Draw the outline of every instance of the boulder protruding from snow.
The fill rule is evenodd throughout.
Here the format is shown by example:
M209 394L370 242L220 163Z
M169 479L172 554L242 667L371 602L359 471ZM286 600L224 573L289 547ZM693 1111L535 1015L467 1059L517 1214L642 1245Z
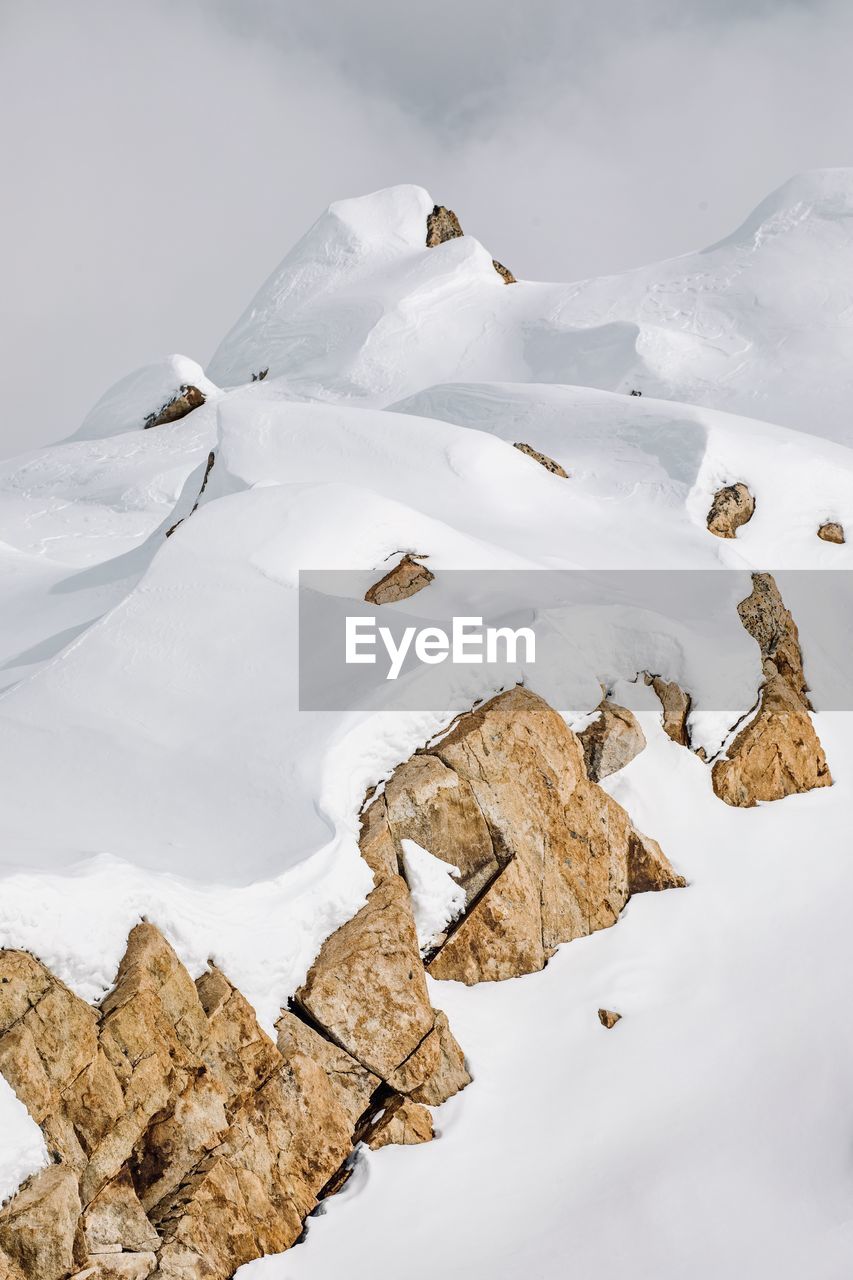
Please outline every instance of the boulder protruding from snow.
M562 478L569 478L568 474L562 466L545 454L540 452L527 443L517 441L514 445L515 448L538 463L551 473Z
M746 484L741 482L723 487L716 492L707 518L707 529L717 537L729 539L736 538L737 530L751 519L755 509L755 500Z
M604 699L600 705L598 718L578 734L583 750L588 775L591 781L596 782L623 768L645 748L646 740L636 716L628 709Z
M760 646L765 680L760 690L755 713L737 733L711 771L715 793L728 804L741 808L830 785L832 780L826 758L810 716L810 706L796 624L784 604L772 574L755 573L751 594L737 608L744 627Z
M598 1017L601 1025L607 1029L613 1029L622 1018L620 1013L602 1008L598 1009Z
M667 681L657 675L646 674L644 682L652 687L661 704L663 728L668 737L678 745L690 746L690 738L688 722L692 704L691 696L674 681Z
M157 410L153 411L146 417L144 425L146 429L168 424L179 420L205 403L205 395L197 386L189 384L183 384L173 398Z
M435 205L432 211L427 215L426 246L430 248L435 247L447 241L464 235L460 222L454 211L444 206Z
M393 569L368 589L364 598L367 603L379 605L401 601L417 593L434 580L434 574L410 555L406 553Z
M503 280L506 285L517 283L517 279L509 269L497 260L493 258L492 262L496 271Z
M613 924L633 891L683 885L655 843L639 836L620 806L588 778L581 742L546 702L519 686L459 718L448 734L404 764L386 785L387 817L393 841L408 836L438 855L450 853L477 888L465 913L427 964L431 976L473 983L507 978L541 969L558 944Z
M818 537L824 541L839 545L844 544L846 540L843 525L835 521L827 521L820 525L818 532Z

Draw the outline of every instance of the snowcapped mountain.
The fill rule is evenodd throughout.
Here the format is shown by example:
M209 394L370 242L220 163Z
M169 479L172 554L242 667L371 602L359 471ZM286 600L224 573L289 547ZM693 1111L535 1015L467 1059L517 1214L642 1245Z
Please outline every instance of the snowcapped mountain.
M853 1250L851 1033L843 1010L853 952L841 906L853 889L847 845L852 761L847 641L853 608L838 587L831 616L810 604L820 573L853 569L853 359L853 170L803 174L772 194L733 235L704 251L616 276L567 285L506 281L489 252L467 233L427 246L433 198L409 185L334 204L286 257L218 348L207 370L182 355L135 372L107 392L67 442L0 465L0 775L0 947L30 952L84 1002L112 989L130 930L143 918L159 928L195 980L215 961L270 1032L325 944L378 891L359 836L364 798L465 712L520 680L578 731L595 721L602 695L634 709L646 747L602 783L638 830L658 841L687 891L634 897L617 927L573 938L541 972L472 987L430 976L427 989L467 1054L474 1085L435 1112L440 1141L361 1155L350 1180L296 1250L249 1263L245 1280L304 1280L338 1273L427 1276L656 1277L747 1275L841 1280ZM597 647L556 670L518 662L509 681L463 671L440 708L399 710L390 687L341 712L299 709L299 576L306 570L336 570L355 603L405 555L427 566L436 585L405 601L407 615L429 623L440 589L458 610L488 613L491 587L453 587L456 571L538 573L718 573L719 614L709 638L661 605L595 608ZM769 703L794 644L811 694L797 704L797 761L776 746L748 785L788 771L783 798L749 808L723 802L712 764L734 758L743 724L771 736L783 715ZM48 1158L36 1125L1 1079L0 1195L8 1196ZM737 614L757 572L775 571L798 629L777 610L771 640ZM644 672L689 692L689 749L663 730L660 703ZM715 647L730 654L736 700L720 708L708 679ZM708 514L740 485L753 509L716 537ZM793 776L811 745L811 711L834 785ZM547 644L574 618L562 607L539 609ZM452 923L433 872L435 934ZM127 1274L175 1276L148 1240L152 1269ZM595 1018L599 1006L624 1015L610 1032ZM128 1157L138 1183L146 1154L138 1144ZM161 1236L167 1217L142 1203Z

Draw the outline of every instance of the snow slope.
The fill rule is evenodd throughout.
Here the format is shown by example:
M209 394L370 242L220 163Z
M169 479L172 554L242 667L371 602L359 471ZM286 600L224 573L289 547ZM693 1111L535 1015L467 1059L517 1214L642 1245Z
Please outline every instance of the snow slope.
M301 394L383 406L438 382L508 380L580 384L624 393L634 387L648 394L769 420L842 442L852 443L853 362L853 169L803 173L769 196L731 236L705 250L619 275L565 285L524 282L506 287L493 269L489 253L470 235L426 251L424 226L432 200L420 187L399 187L333 205L281 264L214 355L208 373L220 385L246 382L252 370L267 367Z
M361 906L371 882L356 845L363 794L493 684L477 670L460 673L440 709L399 711L387 688L348 712L298 710L298 578L303 569L349 571L344 590L356 601L404 550L424 553L437 581L405 605L412 617L429 620L443 601L487 611L494 589L457 586L456 570L572 571L591 590L605 571L707 571L717 579L718 620L709 636L653 596L583 606L596 644L559 669L520 665L516 671L579 725L598 702L602 680L626 698L643 694L631 681L648 665L695 693L694 734L711 749L752 700L760 674L757 650L736 619L752 570L850 570L852 550L816 538L825 519L853 526L853 450L844 444L853 273L845 273L853 177L834 171L789 183L728 240L702 254L585 285L503 285L486 250L468 236L427 251L423 243L431 196L411 186L333 205L279 267L203 373L183 356L137 372L108 392L69 442L0 466L0 777L0 945L29 947L88 1000L111 985L128 930L143 915L161 926L193 973L215 958L270 1024L329 933ZM367 1157L357 1180L291 1254L250 1267L251 1279L329 1275L359 1262L365 1274L457 1275L561 1277L570 1263L586 1277L803 1273L833 1280L850 1245L850 1031L838 1011L851 958L840 913L850 888L845 849L853 739L843 705L853 607L835 583L835 628L809 600L808 573L783 588L797 618L835 788L744 813L714 799L706 766L662 737L647 711L649 749L608 785L692 883L686 894L633 902L619 927L564 949L544 974L497 987L435 992L472 1059L476 1084L438 1115L443 1137L429 1148ZM715 489L743 479L757 496L756 514L732 542L714 539L704 522ZM145 432L142 422L188 380L203 388L208 402L181 421ZM5 1188L44 1155L25 1131L3 1138ZM716 650L731 654L736 699L723 716L706 679ZM563 640L580 607L537 601L545 644ZM424 882L424 935L452 905L454 885ZM562 463L571 478L554 476L512 446L522 440ZM626 1014L611 1034L594 1019L600 1003ZM216 462L198 498L210 450Z

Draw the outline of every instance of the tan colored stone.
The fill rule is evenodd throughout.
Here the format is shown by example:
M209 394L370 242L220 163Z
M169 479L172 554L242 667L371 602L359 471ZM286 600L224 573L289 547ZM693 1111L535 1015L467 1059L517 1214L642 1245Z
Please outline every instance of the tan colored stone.
M710 532L719 537L730 539L736 537L737 530L750 520L755 511L755 501L746 484L739 482L733 485L725 486L716 492L707 519L707 526Z
M196 408L205 403L205 397L200 389L190 384L181 385L179 392L169 401L159 409L149 414L145 420L143 428L147 429L171 423L184 417Z
M347 1117L353 1131L368 1108L373 1094L380 1084L380 1078L366 1069L344 1050L321 1035L303 1020L290 1011L283 1011L276 1025L279 1051L285 1060L290 1060L295 1053L300 1053L316 1061L325 1071L336 1098Z
M623 1018L620 1013L602 1008L598 1009L598 1017L601 1024L607 1029L612 1029Z
M434 580L434 575L424 566L407 554L385 575L368 589L365 595L365 601L378 606L403 600L417 593Z
M388 821L387 809L385 796L381 795L372 801L362 815L359 845L361 854L373 873L374 883L378 885L381 881L399 873L399 865L397 849Z
M638 893L685 887L687 882L684 877L676 873L656 841L634 830L629 837L628 856L628 888L631 896Z
M582 746L588 776L594 783L624 767L646 747L646 740L639 723L631 711L606 699L600 704L598 718L578 734Z
M446 207L436 205L427 218L426 244L428 248L435 247L451 239L460 237L464 234L459 221L455 213Z
M361 911L326 940L296 1000L327 1033L370 1071L385 1079L411 1055L434 1025L434 1016L429 1000L407 888L401 877L395 876L383 881L371 894Z
M469 903L499 870L488 826L469 783L431 753L420 753L413 756L396 770L385 786L385 795L388 821L396 842L408 837L434 856L460 869L460 879Z
M7 1206L0 1211L0 1249L10 1256L30 1280L61 1280L74 1270L74 1239L81 1207L76 1176L72 1170L62 1165L52 1165L30 1179Z
M398 1108L389 1114L385 1120L374 1128L368 1140L371 1149L377 1150L388 1145L413 1145L431 1141L434 1136L432 1117L427 1107L406 1099Z
M839 545L844 544L846 540L843 526L839 522L831 521L822 523L818 530L818 536L821 540Z
M411 1094L412 1101L422 1103L429 1106L438 1106L465 1088L471 1081L463 1052L451 1031L447 1017L442 1010L437 1010L434 1034L438 1040L439 1054L437 1067L427 1080Z
M523 442L516 442L513 447L532 459L543 467L552 474L562 478L569 478L568 474L562 466L547 455L538 451L528 444Z
M55 978L42 998L24 1016L23 1023L31 1032L49 1080L57 1089L64 1090L94 1059L97 1052L97 1019L94 1011Z
M167 1114L153 1117L134 1148L133 1163L134 1178L143 1205L147 1211L179 1186L189 1171L196 1167L203 1157L217 1147L228 1131L229 1121L226 1109L227 1095L215 1079L206 1073L194 1079L172 1104Z
M743 626L760 647L765 677L771 678L778 673L787 682L794 693L808 707L808 690L803 669L803 662L796 623L784 603L774 578L770 573L753 573L752 578L752 591L738 606L738 612Z
M673 681L667 681L659 676L646 674L646 684L651 685L661 704L663 729L669 738L678 745L690 747L690 739L688 720L692 705L692 697Z
M751 721L738 733L727 748L726 757L717 761L711 770L714 792L728 804L739 807L751 807L761 801L769 801L832 784L831 774L821 745L806 707L780 675L766 682L761 692L758 711Z
M115 1072L103 1051L98 1049L93 1060L64 1091L62 1099L65 1113L71 1122L84 1150L90 1154L107 1137L125 1111L125 1100Z
M84 1212L82 1223L82 1244L86 1255L121 1252L156 1252L160 1242L156 1232L147 1217L144 1209L136 1194L129 1172L125 1169L101 1191Z
M43 965L27 952L0 948L0 1034L5 1033L23 1018L27 1011L38 1003L56 981Z
M430 751L470 786L487 823L497 859L507 866L483 891L428 966L433 977L472 982L501 979L541 969L556 945L614 923L630 894L629 866L636 833L623 809L588 778L581 744L559 715L537 696L518 686L462 718ZM422 843L430 849L428 834ZM679 882L673 871L671 884Z
M493 267L507 285L517 283L516 278L510 270L496 259L492 259L492 263Z
M23 1272L14 1260L0 1248L0 1280L27 1280Z
M12 1027L0 1040L0 1071L35 1121L41 1125L46 1118L58 1105L58 1095L48 1077L41 1059L31 1030L21 1021Z
M208 1021L207 1038L199 1053L209 1073L224 1092L226 1109L230 1112L239 1106L282 1066L281 1056L272 1041L259 1027L255 1013L249 1003L218 969L213 967L197 980L196 987Z

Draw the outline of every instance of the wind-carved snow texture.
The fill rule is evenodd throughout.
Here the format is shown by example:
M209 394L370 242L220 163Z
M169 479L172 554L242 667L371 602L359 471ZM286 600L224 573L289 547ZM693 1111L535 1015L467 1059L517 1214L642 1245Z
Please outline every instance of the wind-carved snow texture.
M397 713L387 697L356 713L297 711L297 582L303 568L358 570L361 597L405 553L424 557L437 582L453 569L734 570L718 637L735 658L743 698L725 719L704 699L703 662L685 631L659 624L655 666L639 660L637 619L607 619L612 670L596 670L595 654L543 687L534 668L519 673L575 725L587 722L606 684L617 703L640 707L648 748L605 785L689 878L687 893L634 901L619 926L563 950L542 974L493 988L442 984L439 998L471 1060L477 1085L438 1114L441 1140L413 1153L393 1149L365 1157L359 1173L293 1255L252 1265L251 1280L357 1273L468 1276L505 1269L556 1278L567 1257L587 1277L749 1274L834 1280L850 1268L853 1032L843 1010L853 951L848 929L828 927L831 905L853 893L847 843L853 746L847 716L829 714L853 620L842 613L831 635L794 582L783 594L798 624L818 727L836 785L743 812L713 797L707 764L662 734L655 695L635 676L647 668L691 694L691 743L712 753L755 700L761 658L736 616L755 570L853 568L851 545L818 538L821 525L853 526L853 382L849 322L853 295L853 172L807 174L775 192L735 234L704 252L581 285L503 284L489 252L469 234L427 249L425 219L437 201L415 186L332 205L274 273L203 372L187 357L170 357L111 388L69 442L0 465L0 770L1 944L29 948L86 1000L109 988L130 927L144 916L161 927L194 975L213 958L271 1026L327 936L364 904L372 879L358 852L358 813L366 792L488 690L474 668L463 671L442 711ZM713 537L705 524L715 492L746 483L756 511L731 540ZM4 1130L6 1191L44 1152ZM206 401L176 423L143 427L185 385L198 386ZM520 440L561 466L570 478L552 474L513 447ZM618 1032L607 1036L595 1016L599 1006L622 1012ZM217 461L198 495L211 451Z

